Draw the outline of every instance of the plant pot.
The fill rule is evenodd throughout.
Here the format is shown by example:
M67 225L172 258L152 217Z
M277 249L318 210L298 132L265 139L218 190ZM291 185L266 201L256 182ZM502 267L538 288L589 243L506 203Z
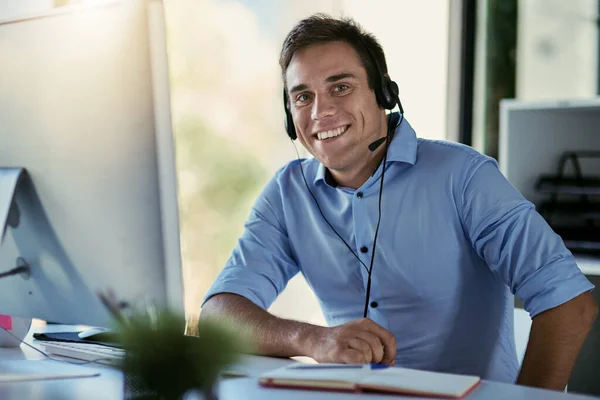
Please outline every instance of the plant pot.
M124 373L124 399L129 400L218 400L217 391L217 385L213 385L205 389L191 389L185 393L178 399L170 399L161 396L156 392L147 388L141 379L136 375Z

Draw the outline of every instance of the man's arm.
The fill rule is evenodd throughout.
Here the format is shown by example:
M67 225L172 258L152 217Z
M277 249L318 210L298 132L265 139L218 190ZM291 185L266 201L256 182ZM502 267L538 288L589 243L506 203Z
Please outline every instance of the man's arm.
M578 354L598 312L598 308L589 292L586 292L559 306L540 313L534 317L528 345L517 384L559 390L564 390L567 384Z
M575 259L562 240L535 209L533 203L525 200L500 172L495 161L480 157L470 159L466 169L458 202L463 223L478 255L484 259L492 272L506 283L512 293L522 300L526 310L534 316L528 347L517 383L526 385L563 390L567 383L575 361L595 317L597 308L589 292L594 287L577 267Z
M319 362L358 363L380 363L393 364L396 353L396 340L391 333L369 319L363 319L335 327L328 328L276 317L256 305L244 297L228 293L221 293L210 298L202 308L201 318L228 318L240 334L248 336L256 347L256 353L260 355L280 357L305 356L311 357Z

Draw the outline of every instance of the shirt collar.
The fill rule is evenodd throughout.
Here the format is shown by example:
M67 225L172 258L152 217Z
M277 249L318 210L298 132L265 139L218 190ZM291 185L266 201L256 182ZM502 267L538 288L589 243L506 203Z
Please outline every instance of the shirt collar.
M416 163L417 155L417 138L414 130L406 119L402 118L400 125L396 128L388 149L387 162L404 162L413 165ZM316 184L320 181L325 181L325 178L327 170L323 164L319 163L316 175L313 183ZM391 117L391 123L395 125L400 117L400 113L393 113Z

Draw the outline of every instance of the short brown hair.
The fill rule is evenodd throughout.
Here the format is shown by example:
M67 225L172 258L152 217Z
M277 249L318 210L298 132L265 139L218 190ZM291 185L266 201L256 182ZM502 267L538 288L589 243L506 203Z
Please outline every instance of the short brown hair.
M289 32L283 43L279 61L282 71L283 86L287 86L286 73L288 67L295 52L310 45L338 41L345 42L352 46L357 53L367 73L369 87L373 90L381 85L381 74L387 74L387 65L383 49L375 37L371 34L364 31L362 27L351 18L336 19L326 14L318 13L302 20Z

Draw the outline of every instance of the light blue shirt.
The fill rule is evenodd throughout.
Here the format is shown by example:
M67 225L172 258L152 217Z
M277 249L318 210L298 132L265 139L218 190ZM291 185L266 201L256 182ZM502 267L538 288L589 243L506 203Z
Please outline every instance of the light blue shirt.
M371 301L378 305L369 309L369 317L394 334L397 340L396 366L476 375L489 380L515 382L518 372L513 327L514 294L521 299L532 317L594 288L577 267L572 255L535 209L500 173L494 160L464 145L418 138L407 120L397 129L389 148L382 201L382 216L372 276ZM323 219L305 185L300 170L301 162L310 187L327 218L365 264L369 266L378 212L378 196L381 167L357 190L329 185L325 179L325 168L315 158L291 162L276 173L257 200L245 225L245 230L230 258L204 299L223 292L240 294L266 310L293 276L301 272L318 298L328 324L334 326L362 318L368 274Z

